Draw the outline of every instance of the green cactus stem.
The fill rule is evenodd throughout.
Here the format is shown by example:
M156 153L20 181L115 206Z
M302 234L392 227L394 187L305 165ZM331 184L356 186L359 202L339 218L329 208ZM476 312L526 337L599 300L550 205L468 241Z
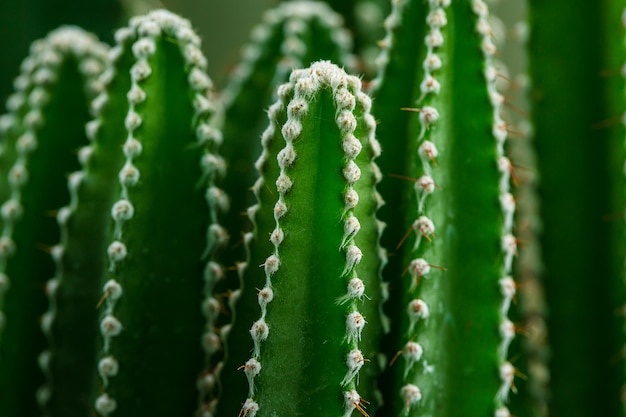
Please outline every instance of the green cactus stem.
M128 111L124 113L124 136L108 138L118 127L107 128L108 121L105 115L100 119L103 138L107 139L101 150L103 154L116 151L116 175L105 179L113 184L114 203L107 209L114 221L106 236L108 260L104 280L100 324L103 343L98 370L103 391L95 401L95 410L102 415L128 416L141 414L190 415L197 407L196 379L204 368L201 335L206 327L202 342L207 353L217 348L210 318L211 301L207 299L208 326L200 308L205 298L204 289L220 276L221 268L211 261L205 266L203 259L225 243L227 235L217 222L217 213L226 209L227 200L221 191L212 185L224 164L214 152L222 138L209 122L214 106L211 100L211 82L205 72L206 60L200 51L200 41L188 22L164 11L156 11L142 18L132 19L129 29L123 29L116 34L120 42L119 77L130 77L130 89L123 91L111 90L111 95L123 94L128 97ZM95 171L104 161L98 159L98 149L94 149L84 180L86 189L96 194L95 183L88 185L90 167ZM130 53L132 57L130 68L124 66ZM124 107L115 107L114 112L123 111Z
M548 332L551 352L550 365L551 395L550 414L576 417L590 415L623 416L625 368L623 349L625 344L623 307L625 303L624 268L626 257L624 214L626 204L624 172L624 143L625 131L623 123L626 106L623 66L626 58L624 43L624 11L626 3L622 1L606 1L588 2L573 8L560 1L530 1L530 29L529 52L533 127L539 173L542 225L541 246L544 258L546 295L549 307ZM564 30L571 31L566 42L559 40Z
M256 165L262 175L254 187L259 203L248 210L255 225L254 235L247 236L250 255L235 309L235 320L227 342L228 356L222 371L222 397L218 405L218 416L240 413L247 416L296 415L351 415L354 408L363 410L374 395L374 382L360 368L375 367L374 361L381 327L377 320L380 285L378 271L382 262L378 239L381 227L373 215L381 203L374 187L380 175L372 160L381 151L374 136L375 122L369 112L371 99L361 91L361 81L328 62L320 61L307 69L293 71L289 82L279 88L279 101L269 109L270 125L263 135L264 150Z
M359 72L365 74L366 78L371 79L375 74L376 69L375 60L379 53L380 49L377 44L384 35L383 20L389 14L391 7L391 2L384 0L325 0L332 8L344 17L346 27L353 33L354 39L354 49L357 60L357 67Z
M23 62L21 75L15 81L16 91L8 102L9 113L1 118L2 149L0 155L2 170L0 184L2 227L0 242L0 414L9 416L38 414L38 403L45 402L45 392L37 390L45 379L37 359L45 348L45 338L38 324L47 307L46 292L53 290L45 283L55 272L55 260L60 254L57 244L60 237L54 213L69 201L66 174L80 166L75 150L88 143L84 129L85 122L89 119L88 102L103 89L97 78L105 67L107 48L92 36L75 27L64 27L53 32L46 38L33 44L30 56ZM41 322L44 327L49 326L48 317L44 316Z
M6 260L8 278L12 276L11 269L26 269L24 282L28 288L36 277L47 290L49 308L42 318L42 328L49 341L49 347L38 359L47 380L37 393L42 412L50 416L123 415L191 415L212 398L206 383L207 355L220 346L213 324L215 301L208 296L214 283L222 274L222 267L214 261L214 253L229 238L216 217L227 208L228 199L213 183L224 172L225 163L216 153L222 138L210 121L215 109L205 59L200 50L200 42L187 21L160 9L130 22L130 26L116 32L117 45L109 52L110 65L99 80L108 89L91 103L96 117L83 128L84 120L77 126L92 141L74 154L81 143L56 143L51 136L40 140L36 150L58 147L74 158L75 163L49 158L52 150L42 159L62 172L36 170L34 161L29 167L31 193L47 201L29 201L22 192L23 211L45 219L45 210L57 210L56 242L43 262L49 265L46 271L31 271L34 258L19 258L21 247L37 249L37 241L21 242L15 229L16 256ZM36 402L15 385L2 380L2 392L34 406ZM24 310L32 308L28 296L12 291L7 293L4 305L17 304ZM28 144L22 135L17 141L18 159L9 172L10 182L24 163L18 151ZM6 350L25 350L20 338L6 336ZM60 191L47 192L52 175L61 179ZM86 100L70 109L78 114L88 112ZM36 327L38 313L20 314L19 320L29 319ZM20 368L37 367L37 351ZM12 224L4 222L3 242L8 242ZM55 141L66 136L60 126L55 126ZM69 111L64 104L54 103L56 111ZM28 112L24 119L32 124L38 121ZM64 174L83 165L66 180ZM25 415L11 409L6 415ZM12 323L6 307L7 324ZM3 401L3 406L11 406L11 401ZM27 222L32 229L39 223ZM3 213L10 213L5 203ZM36 409L26 415L37 415Z
M390 286L390 299L385 312L394 318L386 352L390 360L384 393L389 400L387 415L488 416L511 416L505 404L513 384L515 370L507 358L508 346L514 336L514 324L506 317L516 287L510 275L517 242L511 233L515 204L509 190L511 164L504 154L507 127L500 114L503 97L495 89L496 70L492 61L496 48L492 41L487 6L482 0L464 1L398 1L386 22L388 32L379 63L382 75L375 82L375 111L380 121L379 136L385 150L379 162L385 175L381 192L387 204L381 211L381 218L389 224L382 241L389 250L389 265L384 274ZM396 214L397 207L404 207L405 218Z
M261 145L258 139L266 125L266 110L275 100L275 89L286 81L292 69L305 67L317 60L326 59L341 65L350 65L353 58L350 54L352 43L351 35L342 27L343 19L323 3L310 1L296 1L281 4L265 13L262 23L253 29L250 44L244 47L241 61L234 71L224 91L224 120L221 128L224 135L224 145L220 151L229 162L228 172L223 183L224 188L242 190L231 195L231 209L223 219L233 237L233 249L229 258L233 262L245 259L244 245L239 244L243 236L250 228L245 216L246 209L254 203L254 196L250 190L257 176L253 163L261 153Z

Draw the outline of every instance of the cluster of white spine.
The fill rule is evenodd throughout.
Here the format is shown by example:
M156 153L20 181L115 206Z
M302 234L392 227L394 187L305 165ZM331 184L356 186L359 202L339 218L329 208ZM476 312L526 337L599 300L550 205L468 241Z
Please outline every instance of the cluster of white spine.
M224 98L227 108L239 95L244 83L255 70L257 63L264 52L265 45L275 32L283 28L284 36L281 46L281 54L285 57L278 62L278 72L275 76L275 80L284 81L292 68L302 67L308 47L301 39L304 34L315 22L329 34L331 40L338 46L338 50L343 51L343 61L350 64L354 59L349 52L352 48L352 38L350 32L343 28L343 18L324 3L315 1L295 1L283 3L265 13L260 24L253 29L251 35L252 42L243 48L241 61L236 68L232 79L224 93Z
M0 118L0 135L22 131L15 144L16 161L10 170L8 176L10 195L7 201L3 202L0 211L3 222L3 228L0 237L0 337L5 320L1 310L2 300L10 284L10 278L6 273L7 261L17 249L12 237L15 226L23 214L21 199L22 190L27 184L29 155L38 148L38 131L45 125L44 111L50 99L49 88L56 82L59 69L63 62L69 58L76 60L79 64L78 70L83 78L84 91L88 97L93 97L104 90L98 76L104 70L108 47L93 36L76 27L66 26L51 32L46 38L33 43L30 56L23 62L20 75L14 82L16 91L7 102L7 107L10 112ZM50 305L49 309L42 318L41 325L43 331L49 338L56 310L56 299L55 294L59 284L58 279L54 278L47 283L46 292ZM47 383L38 390L37 401L42 407L51 395L49 364L51 356L50 350L40 353L39 364L47 379ZM56 265L57 271L61 271L61 260L64 248L64 225L67 218L69 209L65 208L60 210L57 216L62 235L61 242L50 249L50 254ZM26 112L22 121L18 114L22 112ZM70 191L74 197L70 180Z
M141 174L133 162L142 154L142 145L136 134L142 123L142 117L136 109L149 98L141 85L151 76L152 70L148 60L156 53L158 41L163 37L175 38L185 63L189 87L194 95L195 124L197 143L206 150L200 163L207 186L206 198L211 209L211 222L207 235L208 242L206 252L210 253L227 239L227 234L217 222L217 213L228 208L228 200L224 193L213 185L214 178L224 174L226 164L219 156L211 152L221 145L221 133L210 125L209 119L215 109L211 96L212 83L206 72L207 61L200 49L200 40L188 21L164 10L156 10L145 16L132 19L128 28L119 29L116 33L117 45L110 52L111 64L115 63L130 45L135 61L130 71L131 87L127 94L129 109L125 119L127 138L122 148L126 160L118 175L121 188L120 198L112 205L111 216L115 223L114 238L107 248L110 273L114 275L119 272L120 266L129 253L123 238L123 225L134 217L134 207L129 198L129 190L138 183ZM106 305L100 328L104 343L103 352L98 364L98 370L104 391L95 401L95 409L101 415L106 417L115 411L117 407L115 399L107 393L108 381L119 373L118 361L110 354L110 345L123 329L123 324L115 315L115 307L123 292L122 284L113 278L104 285L103 296ZM221 339L213 333L213 319L216 314L216 300L207 299L204 306L208 324L203 339L206 351L210 352L219 347ZM222 266L210 261L205 270L206 289L211 290L214 281L222 276ZM81 179L85 174L89 158L95 150L91 147L81 150L83 171L71 175ZM101 121L97 118L87 125L87 133L93 141L97 137ZM103 94L94 101L94 110L98 116L109 99ZM203 377L199 383L201 392L212 387L208 377ZM114 76L113 64L102 77L104 83L108 83Z
M349 76L341 69L325 60L312 64L309 69L293 71L289 81L278 89L279 100L269 108L270 125L262 135L263 152L255 164L261 174L268 159L267 147L276 134L275 128L280 114L286 111L287 119L280 131L287 145L276 155L280 171L276 184L279 196L273 210L276 226L270 237L275 249L273 254L268 257L263 265L266 277L265 287L258 292L258 300L261 310L261 316L252 326L250 331L254 344L253 356L243 367L249 382L249 397L243 406L241 414L250 417L254 417L259 409L258 403L254 400L254 378L261 370L260 355L261 343L268 338L270 329L265 320L268 305L274 299L271 278L280 268L280 247L285 237L280 220L289 210L284 197L295 186L287 172L298 157L293 143L302 133L302 119L307 115L309 103L322 89L331 89L337 109L336 124L342 134L342 146L345 156L343 174L346 184L344 199L343 225L344 233L340 248L345 253L346 261L342 277L347 280L347 293L336 300L338 304L350 303L346 321L346 331L345 340L351 348L346 358L347 372L341 384L344 388L345 416L350 416L354 409L362 409L361 398L353 387L365 360L358 346L365 323L365 317L357 310L357 301L365 297L365 286L355 270L364 255L353 241L360 229L360 222L352 212L360 200L354 186L362 174L355 162L363 147L362 141L353 135L358 124L353 111L358 106L364 110L364 119L368 133L367 142L374 158L380 154L380 146L375 137L375 119L370 115L371 99L361 91L361 82L357 77ZM264 184L262 175L253 188L257 197ZM252 206L249 212L252 222L259 207ZM377 167L372 161L373 172L378 173ZM375 181L380 180L379 173Z
M510 191L510 181L513 168L510 160L506 157L504 147L508 134L508 125L502 118L502 107L504 103L504 97L497 91L496 84L498 71L495 66L496 47L493 41L493 30L490 23L488 5L482 0L472 0L472 9L477 17L476 30L481 37L481 48L485 58L484 72L488 88L488 93L493 109L493 125L492 130L497 146L497 163L500 174L499 188L500 192L500 202L504 217L501 244L504 256L504 271L499 283L503 301L501 309L501 322L500 327L501 343L499 348L501 385L496 396L497 407L494 416L502 417L511 415L504 403L508 400L509 393L513 386L513 381L515 370L511 363L506 360L509 346L515 335L515 325L507 318L509 308L516 291L516 285L511 275L513 259L517 251L517 241L513 234L513 220L516 204L513 196Z

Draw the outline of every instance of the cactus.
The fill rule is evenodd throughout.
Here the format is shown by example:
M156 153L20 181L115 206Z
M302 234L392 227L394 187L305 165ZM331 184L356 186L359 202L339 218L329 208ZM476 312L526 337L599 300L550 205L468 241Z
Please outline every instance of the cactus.
M547 324L551 352L550 365L552 392L551 413L572 416L598 414L615 416L623 414L625 371L623 349L625 345L623 307L625 303L624 270L626 251L624 244L624 214L625 203L623 115L626 109L623 66L625 61L623 12L626 7L624 1L606 1L591 3L562 13L558 2L540 2L530 1L531 23L529 57L532 81L533 117L540 183L539 192L543 230L541 241L545 265L545 284L549 313ZM588 31L575 31L565 45L555 40L553 29L586 27ZM576 184L576 191L570 187L562 188L563 183ZM583 171L575 170L574 166L585 166ZM554 163L557 159L568 163Z
M519 176L508 152L515 129L504 108L511 102L496 86L512 83L498 59L495 39L504 35L483 0L394 0L386 20L374 77L360 75L372 44L357 22L369 19L358 14L378 1L329 2L358 33L355 52L340 15L321 2L289 1L266 13L221 94L214 91L198 36L189 21L161 9L133 19L117 32L111 49L77 27L63 27L32 46L0 124L0 416L135 416L262 417L297 415L406 417L592 415L623 416L620 392L624 377L623 280L624 126L611 122L624 113L623 64L622 2L608 0L572 10L557 2L530 2L532 117L540 181L540 219L520 216L543 224L551 386L543 388L542 364L532 327L537 284L544 267L536 257L515 258L524 248L524 223L516 224L515 211L525 208L512 185ZM598 29L565 42L552 31L583 24ZM575 193L558 182L581 184ZM557 72L554 61L569 68Z
M441 416L472 415L507 415L505 404L512 384L513 368L507 356L508 346L514 334L507 312L516 287L510 275L517 242L511 234L515 202L509 190L510 162L503 153L507 132L500 114L503 98L495 89L494 45L491 40L486 5L482 2L408 1L396 3L388 21L381 75L375 82L375 112L380 119L379 135L385 149L380 161L381 170L397 177L386 177L381 184L381 193L387 204L380 212L384 219L392 219L396 207L404 207L403 214L389 221L383 244L392 252L386 274L390 287L390 299L387 314L394 318L386 354L396 362L389 370L388 397L394 398L387 411L391 415L437 415ZM428 16L419 25L411 26L421 16Z
M3 161L11 166L8 176L11 196L3 206L3 281L12 283L2 305L6 323L2 337L2 415L36 415L35 395L42 409L50 415L84 415L95 409L100 414L135 415L153 407L171 414L196 410L201 394L195 388L197 375L202 372L206 360L199 341L204 332L209 350L212 330L200 307L213 277L220 269L211 256L227 236L217 222L217 213L225 206L223 193L212 184L224 164L214 152L220 137L208 123L215 106L210 95L211 82L205 72L206 62L199 48L199 40L186 21L165 12L155 12L145 17L133 19L129 27L117 32L118 45L109 51L106 69L95 88L105 89L92 103L95 119L85 125L88 107L73 81L77 70L94 72L98 69L88 51L96 47L84 40L74 45L75 32L52 34L48 44L71 51L62 56L44 43L22 77L24 108L16 108L6 123L9 134ZM39 362L47 381L35 394L36 384L42 382L32 369ZM33 307L45 306L43 286L50 301L47 313ZM150 400L157 393L169 399L163 403ZM44 350L40 341L45 333L51 348ZM50 246L48 256L37 247L39 242ZM43 91L39 85L54 84L56 91ZM65 179L66 171L79 168L79 161L83 168ZM169 357L179 349L183 352L175 362ZM42 332L34 329L42 313ZM169 308L186 317L181 323ZM56 211L57 229L54 224L50 211ZM63 125L65 119L75 119L74 124ZM101 53L92 52L93 57L104 59ZM31 324L20 322L31 316Z
M229 168L222 183L223 188L243 191L230 194L230 211L223 217L234 240L239 241L245 233L250 231L250 226L242 215L254 201L254 195L250 190L257 177L254 162L261 152L261 143L258 139L266 125L266 110L276 98L275 91L279 85L287 81L291 69L305 67L318 60L325 59L340 65L352 65L350 51L352 46L350 34L341 26L342 18L322 3L304 1L282 4L264 14L262 23L253 29L250 44L243 48L241 61L233 72L223 93L224 111L222 129L225 143L220 152L229 162ZM236 246L225 255L225 262L241 261L245 258L244 245L232 245ZM226 282L217 286L229 288L238 286L238 278L235 274L232 280L228 273Z
M264 149L257 163L262 178L253 186L259 202L249 210L256 227L253 236L247 236L251 261L243 274L243 283L227 345L229 357L224 366L224 395L218 406L218 415L233 415L244 402L243 415L250 415L260 409L262 415L292 415L302 413L324 413L350 415L353 409L364 407L356 390L356 382L365 358L376 352L375 340L380 327L374 320L379 290L378 270L380 266L378 242L379 225L373 214L380 203L374 189L379 173L371 161L380 150L374 135L375 122L369 111L371 105L369 97L360 91L360 79L348 76L336 66L320 61L306 70L293 72L288 83L279 88L280 100L269 109L270 126L263 134ZM231 389L246 380L226 374L244 363L243 370L247 378L247 389ZM360 379L369 399L375 383L368 373ZM367 315L373 322L365 326ZM258 301L259 308L250 309Z
M0 358L1 415L33 415L37 409L34 394L44 382L44 375L37 365L37 356L44 351L45 341L38 323L47 308L44 287L49 292L54 291L45 282L54 276L56 262L60 254L58 244L61 232L56 224L53 212L66 204L70 197L65 176L70 171L78 169L79 163L74 150L88 143L83 127L89 119L88 105L101 87L96 78L104 69L108 47L78 29L67 27L51 33L48 38L33 45L31 55L22 65L22 73L15 83L18 90L7 103L12 112L2 118L2 126L5 136L1 154L3 170L2 191L2 229L0 259L0 277L2 292L0 303ZM9 386L18 392L30 392L30 398L12 395ZM48 328L51 324L45 315L41 323ZM79 326L83 318L77 317L73 324ZM95 313L93 306L89 311Z

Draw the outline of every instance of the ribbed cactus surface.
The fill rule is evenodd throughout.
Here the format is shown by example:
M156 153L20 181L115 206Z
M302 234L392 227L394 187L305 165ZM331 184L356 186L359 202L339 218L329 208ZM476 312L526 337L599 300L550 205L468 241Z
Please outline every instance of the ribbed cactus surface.
M383 241L390 252L385 277L389 285L390 299L385 311L392 319L390 336L384 344L390 363L384 387L389 402L387 412L391 415L481 416L486 415L509 416L506 404L515 371L508 358L508 346L514 336L514 326L507 316L516 285L510 275L517 244L512 232L515 203L509 188L511 164L503 152L508 127L499 114L504 98L495 89L497 72L492 59L497 50L492 42L487 5L480 0L457 2L434 0L396 2L386 24L388 30L379 64L382 76L375 80L374 111L380 119L379 135L384 151L379 162L386 176L380 186L386 204L381 211L381 218L389 223ZM403 208L401 217L397 214L398 206Z
M9 138L22 124L27 127L4 157L18 156L7 176L12 188L10 198L3 206L5 215L3 240L10 251L3 257L4 279L13 281L3 304L7 332L2 339L2 351L19 353L21 364L6 354L1 355L11 366L2 365L2 372L12 371L2 383L6 415L36 415L34 388L9 383L26 369L36 367L37 355L47 382L37 392L38 403L47 415L84 415L94 411L100 415L193 414L203 403L205 391L197 392L197 380L205 368L205 356L214 348L209 298L203 315L202 305L214 280L222 273L212 256L228 237L216 220L228 203L224 193L212 184L223 173L224 163L215 153L222 137L209 123L215 108L199 39L188 22L163 10L132 20L129 27L116 32L117 44L108 54L110 61L99 82L86 78L102 91L91 105L95 118L84 127L89 107L85 99L71 107L58 101L67 97L65 90L48 93L37 86L62 78L74 91L83 85L70 81L78 70L93 76L107 51L82 57L94 47L94 41L73 44L75 34L63 32L61 47L68 48L66 73L31 67L33 88L26 102L38 105L32 111L19 109L6 121ZM48 338L49 348L12 335L12 326L22 332L30 327L19 322L31 315L32 329L45 308L44 285L50 303L42 318L42 331L30 330L30 340ZM79 132L63 132L63 119L86 114L70 127ZM65 63L54 49L41 55L57 66ZM8 217L23 206L25 219L13 222ZM40 110L42 100L55 112L70 112L62 117ZM45 136L45 129L56 121L54 135ZM60 184L45 194L52 179ZM39 242L44 242L51 247L42 252ZM65 159L50 158L54 151ZM41 310L32 310L36 299ZM163 401L152 401L156 393ZM31 385L38 381L29 374ZM43 260L34 262L33 255Z
M250 231L249 222L241 215L255 201L251 188L258 176L253 164L261 152L261 144L259 138L267 123L266 109L276 100L276 88L287 80L292 69L306 67L316 60L329 60L339 65L353 66L354 57L350 54L352 43L351 35L342 25L342 18L323 3L310 1L283 2L263 15L262 22L252 30L250 43L243 48L240 62L230 76L223 93L224 111L222 129L224 136L224 145L221 152L229 162L229 169L222 184L224 188L243 191L231 194L231 209L226 215L224 221L233 237L232 249L226 255L229 262L241 261L245 256L243 245L237 244L245 233Z
M58 245L61 235L55 216L62 220L66 212L58 210L70 200L66 175L80 166L75 150L87 144L84 126L89 119L88 102L103 89L97 78L106 66L107 47L97 42L94 37L76 28L66 27L53 32L48 37L33 44L30 56L23 62L21 75L15 81L16 91L8 102L9 113L2 117L2 134L0 196L2 200L2 235L0 239L0 365L0 415L34 415L37 411L37 404L47 402L49 391L41 388L49 363L44 334L51 332L52 316L45 314L47 307L46 295L56 292L56 284L46 282L54 276L63 248ZM95 342L93 338L85 343L93 362ZM95 311L92 303L91 310L93 320ZM81 373L80 368L71 373ZM85 318L75 317L76 322Z
M532 92L534 136L539 174L539 192L542 223L541 244L545 266L544 279L549 312L547 319L550 348L551 414L574 416L599 415L620 416L624 414L624 382L626 367L624 360L624 308L625 303L624 270L626 256L624 214L626 203L624 172L625 160L624 141L625 137L624 116L626 109L624 74L626 51L624 47L625 1L602 1L586 3L580 7L563 9L564 3L530 1L531 29L529 43L529 57ZM567 42L560 42L556 32L575 28Z
M583 5L530 1L530 26L515 25L516 35L529 30L530 83L510 78L498 50L510 33L489 11L485 0L394 0L384 26L363 30L381 18L379 0L283 2L263 16L221 94L213 89L201 43L190 22L162 9L137 17L115 33L115 45L110 48L76 27L65 27L34 43L7 102L8 114L0 117L0 417L164 416L231 417L335 416L424 417L620 416L624 414L624 173L624 0L604 0ZM524 175L509 140L517 131L504 106L517 110L496 85L531 85L532 118L525 122L537 153L540 209L515 219L527 196L513 188ZM373 79L368 80L365 50L378 29L385 29ZM534 233L540 234L545 263L533 256L517 257ZM544 310L535 294L544 279L548 314L535 321ZM550 363L543 363L546 348L539 336L549 335ZM343 22L358 32L355 48Z
M259 202L248 210L255 225L254 235L248 235L249 261L242 275L242 287L236 301L235 320L227 338L228 357L223 369L223 395L218 405L218 415L229 415L241 408L244 415L288 415L316 413L336 415L350 415L354 409L364 409L373 397L374 385L373 373L365 371L357 388L361 367L377 366L366 361L376 354L380 325L376 319L380 289L378 274L382 260L378 246L379 224L373 215L381 202L374 187L380 175L372 160L381 152L374 134L375 122L370 113L371 99L361 91L361 81L323 60L308 68L292 72L289 82L278 89L279 99L269 110L270 125L263 134L263 151L256 164L261 176L254 187Z

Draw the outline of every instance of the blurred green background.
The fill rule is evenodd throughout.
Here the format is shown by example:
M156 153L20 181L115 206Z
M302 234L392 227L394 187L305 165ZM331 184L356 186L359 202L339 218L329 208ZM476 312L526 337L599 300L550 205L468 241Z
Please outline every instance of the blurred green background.
M12 92L12 80L18 75L20 62L27 56L30 42L43 37L51 30L63 24L78 25L97 34L102 40L111 43L115 29L125 25L128 17L156 7L165 7L189 19L203 39L204 51L209 61L209 73L218 85L223 85L227 73L238 59L238 49L246 40L253 25L259 21L263 11L279 2L278 0L77 0L0 0L0 113L4 113L6 97Z

